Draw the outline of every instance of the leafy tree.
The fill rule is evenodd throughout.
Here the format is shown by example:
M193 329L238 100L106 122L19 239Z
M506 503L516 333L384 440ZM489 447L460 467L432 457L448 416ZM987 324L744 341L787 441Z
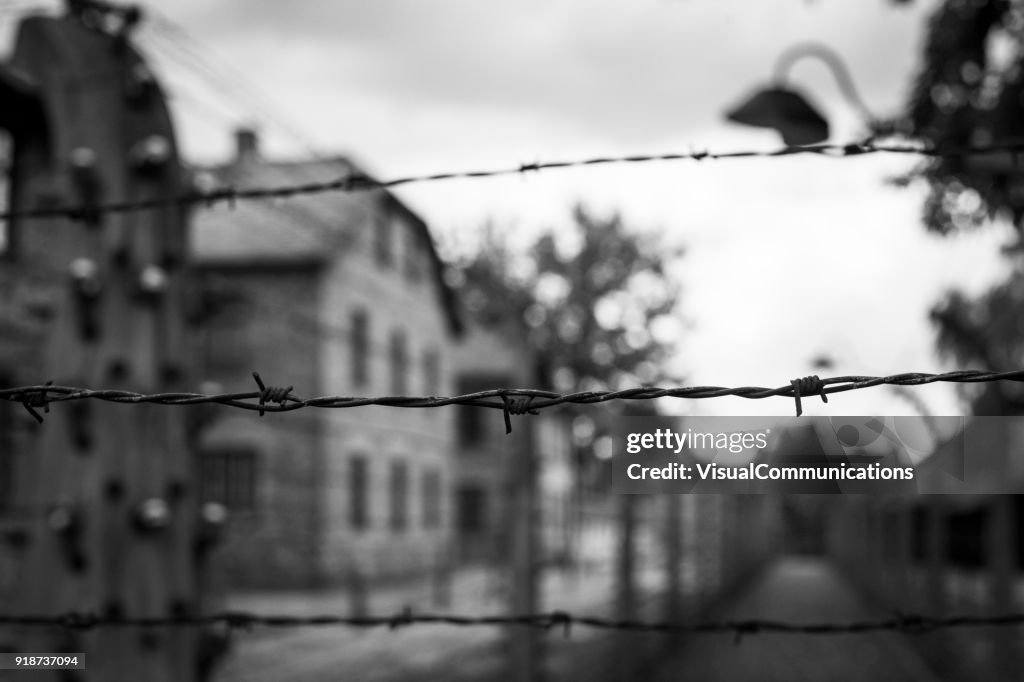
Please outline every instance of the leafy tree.
M940 353L956 361L958 365L966 367L978 366L997 371L1011 371L1024 366L1024 326L1020 322L1021 311L1024 307L1024 271L1018 266L1008 279L976 298L970 298L958 291L949 292L944 300L932 309L931 318L937 329L937 343ZM1014 383L1001 382L967 392L975 396L972 402L974 414L983 415L1018 414L1024 412L1024 386Z
M537 380L561 391L603 390L671 380L664 366L673 349L672 339L681 327L675 315L679 289L666 272L672 260L682 255L681 249L665 248L657 236L628 231L618 213L602 219L578 204L573 210L571 230L546 230L522 252L512 248L506 235L490 225L476 250L455 260L456 281L472 316L486 324L512 318L521 321L531 347L537 352L542 365ZM560 236L577 244L566 246Z
M946 0L937 7L928 22L922 61L910 92L904 115L881 126L880 132L894 132L944 148L1020 144L1024 139L1024 4L1010 0ZM928 159L900 180L905 183L923 179L930 190L923 209L926 228L943 235L980 226L994 219L1010 220L1019 233L1024 227L1024 158L1006 152L971 156L957 155ZM1019 368L1024 357L1024 328L1017 322L1024 302L1024 270L1018 265L1006 281L975 299L953 290L930 313L936 326L939 351L963 365L981 365L990 369ZM975 412L989 413L1020 408L1019 391L1001 384L994 390L986 390L975 404ZM1019 249L1007 249L1007 255L1016 259Z
M1007 370L1020 367L1024 348L1024 332L1016 314L1024 305L1024 280L1019 273L974 300L957 291L950 292L942 302L933 308L930 316L938 329L938 345L942 353L962 365L981 364L993 370Z
M946 0L935 11L928 22L922 61L910 91L904 115L882 124L880 132L894 132L944 148L995 145L1005 141L1024 141L1024 6L1009 0ZM927 229L943 234L978 226L995 217L1009 217L1019 229L1024 217L1024 190L1021 168L1009 154L990 154L978 156L956 155L927 159L901 181L926 180L930 191L923 212Z
M538 386L564 392L604 390L683 381L667 372L665 365L684 326L679 320L677 308L679 289L668 274L673 262L682 256L682 249L665 247L657 235L629 231L618 214L600 218L577 204L568 229L546 230L524 249L511 246L507 232L488 224L479 243L467 254L452 258L455 283L472 317L483 324L500 325L511 319L519 323L539 361L535 380ZM610 485L609 443L599 415L611 411L639 415L657 414L651 401L615 402L576 407L579 427L575 462L584 489L601 490Z

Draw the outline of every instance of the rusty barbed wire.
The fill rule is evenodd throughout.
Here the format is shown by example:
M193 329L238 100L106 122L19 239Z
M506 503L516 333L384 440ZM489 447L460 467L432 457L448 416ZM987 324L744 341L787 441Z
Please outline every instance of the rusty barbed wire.
M118 403L152 403L166 405L218 404L257 412L287 412L305 408L349 408L373 405L406 408L433 408L456 405L501 409L506 415L532 413L536 410L567 404L591 404L622 400L646 400L661 398L705 399L732 396L748 399L779 397L794 398L798 417L802 414L801 398L817 395L824 399L830 394L885 385L916 386L940 382L953 383L983 383L999 381L1024 381L1024 370L1000 372L973 370L959 370L944 373L905 373L887 376L841 376L822 379L816 376L794 379L789 384L775 388L751 386L737 387L703 386L664 388L645 386L615 391L588 391L565 394L538 389L520 388L498 388L449 397L429 396L392 396L364 397L333 395L302 399L292 393L292 387L265 386L258 373L252 373L260 390L255 391L215 394L178 392L144 393L113 389L95 389L47 384L6 388L0 389L0 399L19 402L32 409L37 420L43 419L34 409L58 402L92 399Z
M568 168L615 164L629 164L664 161L695 161L749 158L771 158L805 154L813 154L836 158L846 158L871 154L901 154L934 157L956 157L998 153L1008 153L1015 165L1024 161L1024 140L1014 140L982 146L934 147L909 144L887 145L869 141L843 144L827 144L783 147L770 151L748 150L725 152L694 151L683 153L674 153L595 157L577 160L523 163L516 167L462 171L454 171L399 177L388 180L377 180L363 173L348 174L332 180L308 182L276 187L237 188L230 186L208 191L197 190L171 197L68 206L50 206L21 210L0 211L0 220L65 217L75 220L83 220L101 214L122 213L175 206L233 204L238 200L283 198L336 191L345 192L390 188L404 185L455 179L473 179Z
M896 631L918 634L944 629L965 627L1024 626L1024 614L930 616L917 614L897 614L885 619L848 622L798 623L765 619L738 619L690 623L682 622L630 620L576 615L563 611L517 615L475 615L415 613L407 609L392 616L268 615L246 612L226 612L202 615L181 615L169 617L114 617L85 612L70 612L57 615L0 615L0 626L60 627L73 630L86 630L101 627L198 627L223 625L231 629L247 630L257 626L282 628L346 626L356 628L396 628L428 624L461 627L504 626L508 625L530 627L544 630L559 629L568 638L574 625L600 629L674 634L731 633L738 639L744 636L770 633L804 635L836 635L886 631Z

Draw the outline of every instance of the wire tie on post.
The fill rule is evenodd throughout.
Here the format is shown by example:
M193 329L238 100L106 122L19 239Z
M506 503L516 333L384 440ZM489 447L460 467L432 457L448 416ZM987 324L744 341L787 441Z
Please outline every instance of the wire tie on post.
M742 638L746 635L755 635L759 633L760 625L755 622L739 622L734 624L735 633L733 643L737 645L741 644Z
M389 622L389 629L394 630L400 627L409 625L413 623L413 614L411 606L406 605L401 612L392 616Z
M264 405L268 402L275 402L282 405L287 399L293 388L291 385L285 388L271 386L269 387L265 386L258 372L253 371L253 376L260 390L259 401L259 416L264 416Z
M518 170L519 173L524 174L530 171L540 171L540 166L539 162L534 162L532 163L521 163Z
M895 610L894 614L899 624L899 629L904 632L917 633L925 632L930 629L924 617L920 615L912 615L906 614L899 610Z
M60 619L60 624L64 627L70 629L84 630L93 628L100 622L96 614L88 613L71 612L63 615Z
M571 628L573 623L573 619L572 615L564 611L553 611L548 616L546 620L545 627L547 629L561 625L564 639L569 639L571 635Z
M228 612L221 615L221 619L225 626L227 634L229 638L237 631L251 632L255 619L251 614L239 612Z
M802 410L801 395L819 395L826 404L828 401L827 396L824 392L824 384L820 378L816 375L791 380L796 406L796 417L802 416Z
M43 424L43 417L33 408L42 407L45 413L49 413L49 401L46 395L46 388L42 390L23 396L21 400L22 404L29 413L39 424ZM54 382L51 380L46 382L45 386L51 386Z
M521 396L515 397L504 394L502 394L504 422L505 420L506 435L511 434L511 420L510 415L520 415L527 414L538 415L537 411L530 408L532 400L532 396Z
M86 225L86 227L94 228L100 225L103 213L101 208L93 206L88 206L78 209L78 215L76 219Z
M898 609L894 609L892 613L897 622L897 629L904 632L907 628L907 616L902 611Z

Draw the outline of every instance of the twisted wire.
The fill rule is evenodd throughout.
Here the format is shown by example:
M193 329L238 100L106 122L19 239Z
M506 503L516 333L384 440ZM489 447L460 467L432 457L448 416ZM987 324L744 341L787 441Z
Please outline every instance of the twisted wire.
M932 157L953 157L1000 153L1007 153L1015 166L1019 163L1018 157L1024 150L1024 141L1010 140L985 146L931 147L910 144L888 145L867 142L797 146L787 146L771 151L748 150L728 152L710 152L704 151L592 158L577 160L524 163L514 167L485 170L454 171L399 177L388 180L377 180L361 173L350 174L331 180L300 183L286 186L241 188L227 187L209 191L196 190L172 197L119 201L90 205L44 207L0 212L0 220L65 217L75 220L85 220L98 214L121 213L176 206L225 203L232 205L239 200L281 198L335 191L348 192L396 187L402 185L457 179L475 179L575 167L615 164L630 164L663 161L695 161L749 158L772 158L803 154L816 154L840 159L871 154L905 154Z
M886 619L840 622L799 623L766 619L738 619L689 623L683 622L630 620L576 615L563 611L517 615L475 615L414 613L407 609L393 616L269 615L246 612L225 612L201 615L178 615L170 617L113 617L84 612L71 612L55 615L0 615L0 625L39 627L59 627L75 630L85 630L101 627L199 627L219 625L246 630L258 626L282 628L344 626L356 628L399 627L428 624L469 627L513 625L548 630L559 628L567 638L574 625L610 630L656 632L670 634L731 633L738 637L767 633L810 635L837 635L884 631L898 631L916 634L951 628L1024 625L1024 614L930 616L917 614L897 614Z
M363 397L336 395L302 398L292 394L292 388L266 388L258 377L258 391L212 394L179 392L145 393L113 389L96 389L48 384L0 388L0 398L21 403L34 409L52 403L92 399L116 403L177 405L218 404L240 409L268 412L288 412L305 408L349 408L373 405L406 408L434 408L452 405L464 405L497 409L515 415L565 404L593 404L621 400L647 400L661 398L705 399L733 396L748 399L763 399L771 397L806 397L807 379L800 379L775 388L752 386L735 387L705 386L663 388L644 386L614 391L588 391L564 394L539 389L519 388L499 388L452 396L391 396ZM943 373L905 373L886 376L842 376L820 379L813 377L819 396L886 385L917 386L940 382L955 383L983 383L999 381L1024 381L1024 370L1000 372L973 370L959 370Z

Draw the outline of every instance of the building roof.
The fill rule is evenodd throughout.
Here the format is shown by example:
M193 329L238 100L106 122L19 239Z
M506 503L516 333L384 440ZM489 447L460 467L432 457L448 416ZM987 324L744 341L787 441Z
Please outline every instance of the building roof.
M320 193L285 199L246 199L231 207L221 203L210 208L198 207L192 219L191 246L195 262L202 264L247 264L253 262L326 261L344 245L343 235L357 226L371 207L366 197L333 193ZM354 171L354 166L341 157L325 160L286 162L272 162L255 159L240 160L226 165L202 168L197 175L197 182L203 190L230 188L284 187L303 183L329 181Z
M192 261L202 267L242 267L305 264L324 264L343 254L356 229L368 229L374 222L368 218L383 207L402 216L413 229L419 232L430 262L430 271L439 291L452 331L460 334L463 329L454 291L445 280L443 266L426 223L385 188L354 192L320 192L279 199L248 199L239 201L232 207L221 203L209 208L198 206L192 217L190 246ZM254 140L247 146L239 132L239 155L232 163L198 169L196 181L206 191L226 188L243 189L291 186L332 181L353 174L368 175L349 159L341 156L297 161L269 161L259 158Z

